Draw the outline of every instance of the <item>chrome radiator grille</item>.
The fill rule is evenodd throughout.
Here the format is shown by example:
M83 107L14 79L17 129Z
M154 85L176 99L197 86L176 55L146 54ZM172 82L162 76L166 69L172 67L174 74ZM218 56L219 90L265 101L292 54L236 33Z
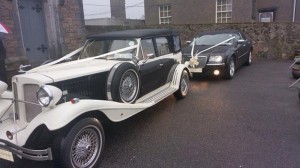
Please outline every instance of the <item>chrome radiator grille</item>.
M36 93L39 88L39 86L35 84L25 84L24 87L24 101L29 102L36 103L34 104L39 104L37 99L36 97ZM42 108L41 106L25 103L25 107L26 115L27 122L29 122L33 120L38 114L42 112Z
M13 89L14 99L18 99L18 94L17 85L14 81L13 84ZM14 105L15 111L17 115L18 117L19 115L19 107L18 103L15 102Z

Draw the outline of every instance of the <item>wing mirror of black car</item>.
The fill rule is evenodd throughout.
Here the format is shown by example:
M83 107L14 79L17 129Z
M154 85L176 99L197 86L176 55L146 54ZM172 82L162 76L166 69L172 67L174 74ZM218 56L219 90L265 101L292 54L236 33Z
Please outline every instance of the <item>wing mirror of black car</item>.
M186 41L186 44L189 45L193 42L191 41Z
M236 42L239 44L243 44L247 41L246 40L240 39Z
M150 59L155 58L155 57L154 53L149 53L151 54L147 54L146 57L146 59L142 62L145 63Z

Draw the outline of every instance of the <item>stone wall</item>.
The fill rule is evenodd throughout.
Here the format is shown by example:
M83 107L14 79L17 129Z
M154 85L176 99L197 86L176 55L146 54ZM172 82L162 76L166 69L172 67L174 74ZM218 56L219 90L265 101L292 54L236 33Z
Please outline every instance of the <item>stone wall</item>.
M172 28L178 30L180 33L183 46L185 45L184 42L188 40L192 40L194 36L195 36L201 32L206 31L233 29L241 30L243 32L252 39L253 43L254 53L254 59L285 59L292 58L295 50L300 49L300 23L242 23L240 24L210 24L188 25L174 25L162 26L158 25L154 26L132 26L128 27L120 26L88 26L86 27L88 35L111 31L140 28Z

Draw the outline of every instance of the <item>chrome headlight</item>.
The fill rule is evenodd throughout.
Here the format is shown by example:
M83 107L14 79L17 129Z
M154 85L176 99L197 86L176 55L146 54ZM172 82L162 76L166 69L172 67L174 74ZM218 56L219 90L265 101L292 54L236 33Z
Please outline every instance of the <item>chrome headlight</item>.
M223 58L222 56L210 56L209 61L210 62L222 62Z
M6 91L8 87L9 86L5 83L1 81L0 82L0 95Z
M53 106L61 99L62 95L62 91L59 89L53 86L45 85L46 86L41 86L37 92L37 98L39 103L44 107L48 107L48 106L52 107Z

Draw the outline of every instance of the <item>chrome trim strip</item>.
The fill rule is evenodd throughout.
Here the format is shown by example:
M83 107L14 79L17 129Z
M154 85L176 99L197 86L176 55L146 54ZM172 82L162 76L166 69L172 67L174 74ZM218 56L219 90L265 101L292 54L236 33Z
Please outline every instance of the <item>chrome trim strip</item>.
M245 53L239 57L237 58L240 58L246 55L248 52Z
M5 100L10 100L14 101L19 102L30 104L42 107L44 107L39 104L34 103L26 101L16 99L10 98L0 98L0 99Z
M224 66L226 64L224 63L214 63L210 64L207 64L207 66Z
M12 154L21 156L27 159L37 161L44 161L53 160L53 157L51 148L49 148L41 150L34 150L18 146L12 143L5 140L0 139L0 148L6 150L10 152L12 152Z

